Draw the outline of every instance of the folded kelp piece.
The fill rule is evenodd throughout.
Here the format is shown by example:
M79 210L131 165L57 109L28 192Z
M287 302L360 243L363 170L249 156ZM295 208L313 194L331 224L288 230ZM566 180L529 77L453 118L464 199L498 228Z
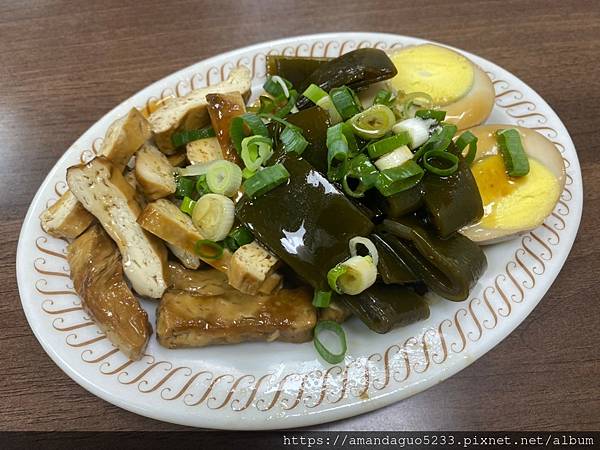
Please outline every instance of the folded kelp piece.
M328 57L308 57L296 56L274 55L267 55L267 72L269 76L277 75L289 81L296 88L303 86L306 79L318 68L322 65L333 59Z
M284 157L281 161L291 176L288 182L254 199L244 196L238 203L236 210L236 217L252 231L255 237L288 265L302 278L317 290L330 290L327 280L327 272L336 265L349 257L349 240L356 236L369 236L373 228L372 222L349 199L318 171L305 161L290 155Z
M414 217L406 217L395 220L384 220L382 224L378 226L377 232L381 237L431 290L444 298L455 301L462 301L468 297L470 289L484 272L487 266L487 261L485 255L479 246L460 234L454 234L446 239L440 238L430 229Z
M483 215L483 207L481 197L475 180L467 163L461 158L457 171L450 175L442 177L429 172L422 179L423 191L423 200L430 219L441 237L446 237L467 225L477 222Z
M360 89L373 83L394 77L397 73L396 67L384 51L372 48L363 48L349 52L319 66L308 76L302 85L297 87L299 92L303 92L310 84L315 84L328 92L332 89L344 85L354 89ZM296 102L299 108L307 107L311 102L303 96Z
M424 299L410 288L406 287L382 284L378 283L359 294L354 296L346 295L339 297L341 303L349 309L365 323L371 330L381 334L389 332L393 328L405 326L429 317L429 308Z

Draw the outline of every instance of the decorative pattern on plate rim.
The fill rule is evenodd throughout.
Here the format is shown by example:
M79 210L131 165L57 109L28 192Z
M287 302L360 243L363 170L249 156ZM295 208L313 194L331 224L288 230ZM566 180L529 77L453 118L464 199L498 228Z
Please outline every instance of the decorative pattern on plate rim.
M527 292L535 287L537 278L543 274L567 226L565 219L570 213L569 203L573 198L570 187L574 180L567 174L565 188L554 211L540 228L522 236L513 256L490 285L480 287L478 295L468 299L450 316L419 334L366 357L347 360L345 365L334 365L325 370L283 374L267 373L260 376L249 374L217 374L207 370L201 371L146 355L138 362L129 361L110 343L85 313L69 279L65 253L66 244L58 251L48 248L48 235L39 236L35 242L39 252L33 263L33 268L40 276L35 282L35 288L41 297L40 308L49 318L49 323L57 332L65 333L65 345L80 352L82 362L97 365L100 374L115 378L121 385L134 386L140 394L158 393L163 401L179 400L191 407L203 405L213 410L229 407L233 412L254 408L259 411L269 411L277 407L289 411L301 405L310 410L324 403L335 404L350 397L363 400L393 385L397 387L416 374L425 374L432 366L445 364L450 356L461 354L513 313L516 306L527 301ZM160 98L151 97L139 108L148 115L161 101L173 96L183 96L192 89L222 81L234 66L245 65L251 68L254 80L265 77L264 66L267 54L315 56L336 56L356 48L374 47L388 50L405 46L399 41L394 43L346 40L341 42L330 40L284 47L267 53L256 52L252 58L244 57L207 70L162 91ZM558 132L548 124L548 118L519 90L510 87L510 83L489 72L496 91L496 105L514 120L515 124L532 128L549 138L563 155L566 169L570 166ZM82 151L79 159L83 162L95 157L103 139L96 138L91 149ZM54 191L58 197L67 189L66 183L61 180L55 184Z

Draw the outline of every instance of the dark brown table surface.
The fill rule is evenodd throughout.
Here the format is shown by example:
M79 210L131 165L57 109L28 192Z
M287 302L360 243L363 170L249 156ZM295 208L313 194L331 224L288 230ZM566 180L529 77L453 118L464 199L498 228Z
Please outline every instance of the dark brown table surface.
M22 0L1 2L0 14L0 430L174 430L184 428L128 413L88 393L60 370L43 351L28 326L20 304L15 275L15 255L19 231L30 202L48 171L72 142L107 111L148 84L194 62L231 49L281 37L329 31L379 31L423 37L456 46L492 60L524 80L549 102L568 128L578 150L584 181L584 213L578 237L564 268L539 306L507 339L468 368L444 382L416 396L371 413L315 428L344 430L600 430L600 232L594 230L600 220L600 4L596 1L498 1L406 2L397 0L295 1L142 1L104 0L80 2Z

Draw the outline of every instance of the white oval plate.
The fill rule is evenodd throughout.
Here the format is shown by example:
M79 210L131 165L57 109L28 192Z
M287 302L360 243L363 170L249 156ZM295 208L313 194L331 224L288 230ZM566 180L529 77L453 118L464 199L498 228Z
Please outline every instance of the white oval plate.
M558 205L542 227L522 237L484 249L490 266L465 302L455 303L430 296L431 314L428 320L382 335L372 333L355 318L345 325L349 351L343 364L331 366L318 359L312 344L256 343L172 351L159 346L153 336L143 359L132 363L113 346L83 312L68 275L64 241L47 236L40 228L38 215L66 189L65 174L67 167L93 157L109 124L135 106L143 109L153 100L169 95L185 95L191 88L213 84L226 77L231 68L242 63L253 71L255 89L259 89L265 78L265 55L269 53L322 56L335 56L359 47L395 48L426 41L397 35L366 33L334 33L290 38L246 47L202 61L154 83L110 111L75 142L52 169L35 196L22 227L17 254L17 273L22 305L34 334L55 363L85 389L114 404L144 416L185 425L226 429L270 429L311 425L348 417L373 410L415 394L451 376L494 347L525 319L552 284L568 255L578 229L582 208L582 182L576 151L564 125L545 101L521 80L491 62L463 51L492 77L496 91L496 105L488 122L521 125L535 129L554 142L563 155L567 169L567 183ZM153 323L156 303L143 301Z

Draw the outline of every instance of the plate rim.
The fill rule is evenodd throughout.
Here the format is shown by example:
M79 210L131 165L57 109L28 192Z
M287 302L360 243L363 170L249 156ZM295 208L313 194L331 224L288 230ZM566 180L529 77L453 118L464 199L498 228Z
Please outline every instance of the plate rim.
M517 322L500 338L487 337L495 342L466 363L462 360L456 358L450 367L446 366L446 376L427 380L414 392L409 395L403 395L396 390L365 402L317 411L313 414L289 415L281 420L264 420L264 426L259 422L251 421L252 428L246 427L244 422L229 424L221 429L264 429L287 428L292 417L311 418L311 420L303 420L292 426L302 426L320 424L353 416L377 409L407 398L444 380L463 369L495 347L519 326L543 298L561 270L571 250L579 230L583 206L583 185L581 185L581 193L576 204L577 213L574 217L573 231L567 235L568 247L558 263L552 264L553 272L547 285L522 320ZM86 129L71 145L55 163L34 195L22 225L17 246L16 267L20 267L24 253L23 246L26 225L32 220L36 203L40 201L41 189L56 173L59 165L67 159L71 149L96 125L114 115L124 104L133 102L133 98L160 85L165 84L167 79L176 79L199 63L210 65L213 61L228 58L241 53L248 53L267 45L276 46L296 41L303 41L315 39L353 39L381 37L385 39L416 40L438 43L425 38L388 33L354 32L335 32L294 36L262 42L238 48L201 60L169 74L137 91L133 95L122 101ZM163 415L157 414L121 399L117 394L103 389L77 371L41 336L41 332L33 324L32 312L26 307L22 285L25 273L17 271L17 276L20 298L29 326L44 350L61 370L86 390L108 402L135 413L158 420L192 426L201 426L196 421L184 422L177 420L171 420ZM571 138L562 121L550 105L533 89L519 78L513 75L527 88L537 95L558 120L563 129L561 135L575 151L575 158L570 161L581 182L581 171L576 149ZM454 49L471 57L484 59L474 54L439 42L440 45ZM488 60L484 60L492 66L513 74Z

